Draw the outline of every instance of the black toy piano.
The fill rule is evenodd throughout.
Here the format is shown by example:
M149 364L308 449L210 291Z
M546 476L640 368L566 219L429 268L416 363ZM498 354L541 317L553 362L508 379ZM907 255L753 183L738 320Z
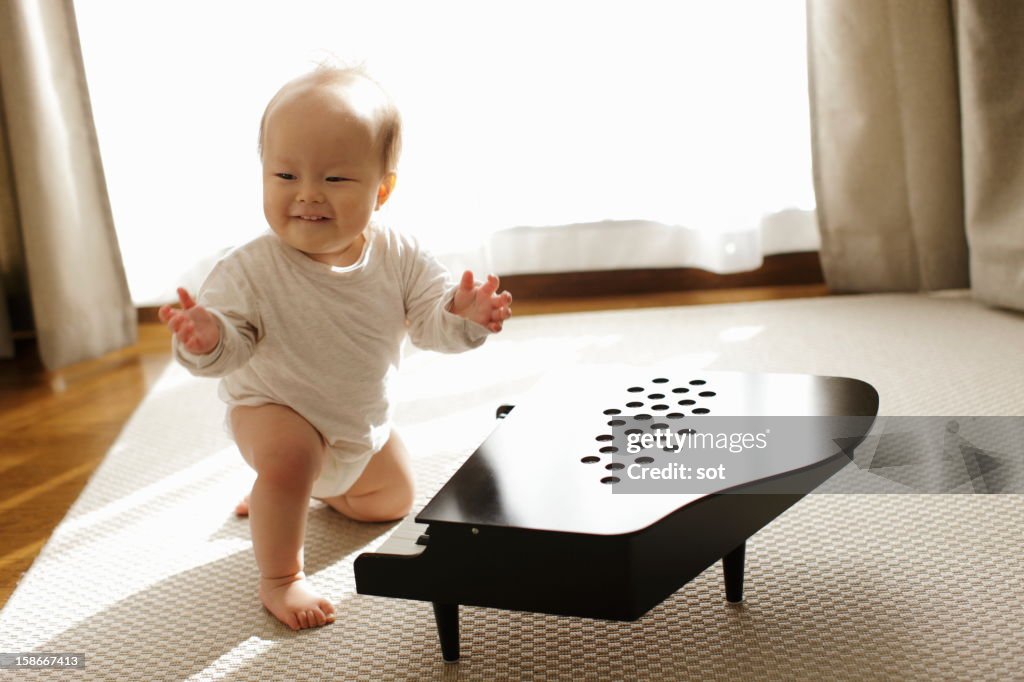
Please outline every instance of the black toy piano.
M871 385L855 379L804 375L698 371L685 373L635 368L620 368L543 384L516 405L500 407L494 431L420 512L399 525L378 551L358 555L354 565L357 593L433 602L443 659L452 662L459 658L459 604L615 620L636 620L721 558L728 602L742 601L745 543L748 538L850 462L850 450L865 437L878 410L878 394ZM680 459L678 449L627 451L622 445L623 428L642 422L681 434L698 432L702 415L825 417L856 417L854 432L818 434L780 451L734 456L728 477L695 490L624 494L626 473ZM804 421L801 430L814 430L816 422Z

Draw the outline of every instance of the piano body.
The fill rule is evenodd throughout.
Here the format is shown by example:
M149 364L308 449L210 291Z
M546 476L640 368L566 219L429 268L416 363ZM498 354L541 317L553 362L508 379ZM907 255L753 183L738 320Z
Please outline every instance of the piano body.
M728 602L742 601L745 540L851 461L847 452L866 435L878 410L878 394L869 384L849 378L802 375L698 371L685 374L626 368L542 384L517 406L500 409L497 427L416 517L405 520L378 550L358 556L354 565L357 593L433 602L443 659L454 662L459 657L458 606L467 605L616 620L636 620L721 558ZM653 425L700 425L700 415L858 417L844 434L822 433L800 445L745 468L742 458L731 460L728 478L696 493L615 494L622 485L623 463L638 458L610 444L626 417L649 418ZM832 442L837 435L846 438L843 449ZM679 456L665 451L664 461Z

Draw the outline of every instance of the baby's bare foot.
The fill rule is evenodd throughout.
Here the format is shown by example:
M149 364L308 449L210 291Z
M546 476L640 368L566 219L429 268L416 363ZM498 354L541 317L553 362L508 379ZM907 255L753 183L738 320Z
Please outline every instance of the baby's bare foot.
M282 622L294 630L320 626L334 621L334 607L329 601L316 595L302 571L294 575L277 578L260 578L259 596L265 607Z
M238 503L235 508L236 515L241 516L248 516L249 512L249 507L250 495L246 495L243 500Z

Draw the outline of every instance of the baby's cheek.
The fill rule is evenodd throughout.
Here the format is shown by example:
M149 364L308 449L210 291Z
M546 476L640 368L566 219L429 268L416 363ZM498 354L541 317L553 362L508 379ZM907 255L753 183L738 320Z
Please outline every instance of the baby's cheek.
M265 186L263 196L263 208L265 217L269 220L271 220L276 212L278 212L276 207L280 204L280 201L273 190Z

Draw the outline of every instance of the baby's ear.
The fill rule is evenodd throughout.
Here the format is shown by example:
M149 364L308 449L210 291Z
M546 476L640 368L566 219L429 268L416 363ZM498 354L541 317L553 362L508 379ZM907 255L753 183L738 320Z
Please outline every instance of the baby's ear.
M395 173L390 172L382 179L378 189L378 195L375 210L380 208L389 198L395 186L397 177Z

